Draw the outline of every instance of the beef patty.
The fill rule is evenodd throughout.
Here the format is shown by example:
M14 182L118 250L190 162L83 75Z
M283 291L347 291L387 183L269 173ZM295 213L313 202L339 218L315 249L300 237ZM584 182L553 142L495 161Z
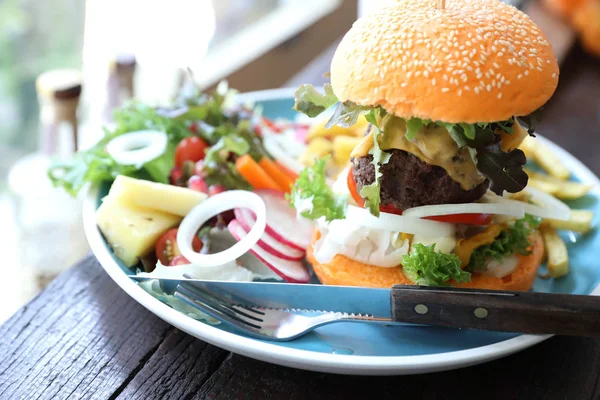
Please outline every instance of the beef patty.
M483 196L489 187L489 180L486 180L471 190L466 191L455 181L449 176L443 168L426 163L415 156L402 150L394 149L385 151L392 155L388 163L380 166L382 176L380 181L381 187L381 205L390 205L401 210L424 205L464 203L475 202ZM371 184L374 180L375 172L372 162L372 155L352 159L352 169L357 189L359 193L363 186Z

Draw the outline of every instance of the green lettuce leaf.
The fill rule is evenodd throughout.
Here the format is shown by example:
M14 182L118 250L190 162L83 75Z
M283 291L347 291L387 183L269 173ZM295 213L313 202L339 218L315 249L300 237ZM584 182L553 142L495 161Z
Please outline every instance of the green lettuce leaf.
M405 136L407 140L413 140L416 136L419 130L424 126L425 126L431 122L430 120L425 120L417 118L406 119L406 132Z
M471 278L471 274L467 271L461 269L461 263L459 258L453 254L447 254L435 251L435 244L427 246L417 243L412 246L410 253L403 256L402 262L403 272L414 282L419 285L428 286L450 286L449 280L453 279L460 283L469 282Z
M382 174L380 170L380 166L388 163L391 157L391 154L381 150L378 139L383 132L380 128L377 121L377 117L379 110L375 109L370 111L366 118L369 123L373 126L373 146L368 153L373 156L372 164L374 165L375 177L373 183L362 187L359 194L365 200L364 207L368 209L372 215L379 217L380 213L380 205L381 201L380 194L381 189L380 185L380 181Z
M241 190L252 190L252 186L241 176L235 167L234 163L229 161L231 155L240 156L248 153L251 149L250 144L242 137L234 135L222 136L217 143L208 149L204 161L203 171L206 175L205 179L208 185L221 184L230 190L240 189Z
M290 194L286 196L291 205L305 218L314 220L323 217L328 221L345 218L347 203L347 196L343 195L335 194L327 183L325 173L325 167L328 157L320 160L316 160L312 166L304 169L299 175L293 186Z
M303 113L312 118L318 116L327 109L338 103L338 100L334 93L330 84L324 84L324 95L315 89L313 85L305 84L299 87L295 93L295 103L293 109Z
M505 256L515 254L526 255L530 254L529 248L531 244L529 238L533 231L539 227L541 219L527 214L524 218L518 220L511 226L503 231L492 243L480 247L473 251L467 269L476 272L480 272L485 271L487 262L492 259L502 263Z
M353 126L357 122L360 115L366 113L374 108L368 107L360 106L352 102L346 101L348 102L339 102L332 116L324 126L328 129L335 125L346 128Z

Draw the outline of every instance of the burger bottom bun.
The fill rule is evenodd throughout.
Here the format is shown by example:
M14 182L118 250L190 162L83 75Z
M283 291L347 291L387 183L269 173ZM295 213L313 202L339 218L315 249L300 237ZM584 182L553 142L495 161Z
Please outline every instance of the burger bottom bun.
M328 285L355 286L382 288L389 288L396 284L402 284L415 285L403 274L402 267L386 268L374 266L353 260L339 254L335 256L331 262L324 264L318 263L314 257L312 244L307 251L307 259L312 265L314 271L321 283ZM540 235L536 233L532 238L531 254L527 256L519 256L520 262L515 271L503 278L499 278L478 274L472 274L471 282L460 284L449 282L454 286L468 288L516 291L528 291L532 286L535 279L544 254L544 246ZM320 234L317 230L313 236L313 243L319 238Z

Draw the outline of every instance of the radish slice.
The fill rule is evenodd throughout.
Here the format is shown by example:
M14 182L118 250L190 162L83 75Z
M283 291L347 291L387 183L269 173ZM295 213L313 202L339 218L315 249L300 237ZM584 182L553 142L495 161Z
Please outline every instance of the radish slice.
M120 165L141 165L156 159L164 153L167 147L167 136L164 132L149 130L133 132L119 136L113 139L107 144L106 149L107 153Z
M265 231L257 244L268 252L282 259L293 261L299 261L304 258L305 252L291 247L280 242L275 239L266 232ZM255 221L250 211L245 212L241 209L234 209L235 217L246 231L250 231Z
M442 237L453 236L455 232L455 227L453 224L427 220L408 216L381 212L379 218L372 215L368 210L354 206L349 205L347 211L346 219L353 221L355 224L369 228L393 232L400 232L412 234L418 234L426 236L431 236Z
M524 210L521 204L481 203L464 203L462 204L447 204L420 206L404 210L402 214L403 216L419 218L457 214L466 214L479 213L514 216L521 219L524 215Z
M266 232L275 239L280 242L299 250L303 251L309 246L314 227L311 221L297 218L295 210L289 204L285 198L284 193L273 190L268 190L256 190L255 193L261 197L269 211L267 217Z
M259 196L252 192L239 190L233 190L218 194L208 198L193 208L191 212L181 222L177 235L177 244L182 254L193 264L203 267L212 267L224 265L235 260L244 254L259 241L265 230L266 222L266 210L264 201ZM214 254L199 254L192 249L192 240L201 226L214 216L237 207L248 207L257 215L256 222L246 237L228 249Z
M289 247L297 251L305 252L307 250L303 247L299 246L284 238L276 234L272 235L274 231L267 226L265 233L269 234L273 238L280 243ZM250 210L246 209L240 209L242 220L238 221L243 225L252 226L255 222L256 218L254 213Z
M307 283L310 279L310 275L308 269L301 262L285 260L279 258L269 253L259 246L255 246L250 249L250 252L258 258L286 281L292 283ZM248 234L236 219L234 219L229 223L228 228L231 234L238 240L242 241L246 239Z

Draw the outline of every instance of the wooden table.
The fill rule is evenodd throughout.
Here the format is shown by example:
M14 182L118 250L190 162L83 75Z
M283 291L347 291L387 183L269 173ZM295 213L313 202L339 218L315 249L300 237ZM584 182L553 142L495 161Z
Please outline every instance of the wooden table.
M174 398L249 398L302 399L406 398L443 399L449 398L530 399L598 399L600 395L600 341L580 338L555 337L520 353L490 363L448 372L400 377L357 377L308 372L268 364L233 354L202 342L168 325L135 302L114 283L91 255L58 278L42 293L0 327L0 399L27 398L55 399L60 398L120 398L127 399ZM600 159L597 155L600 125L600 62L574 49L563 68L559 90L546 108L544 121L539 130L578 157L596 173L600 175ZM313 69L311 81L320 79Z

